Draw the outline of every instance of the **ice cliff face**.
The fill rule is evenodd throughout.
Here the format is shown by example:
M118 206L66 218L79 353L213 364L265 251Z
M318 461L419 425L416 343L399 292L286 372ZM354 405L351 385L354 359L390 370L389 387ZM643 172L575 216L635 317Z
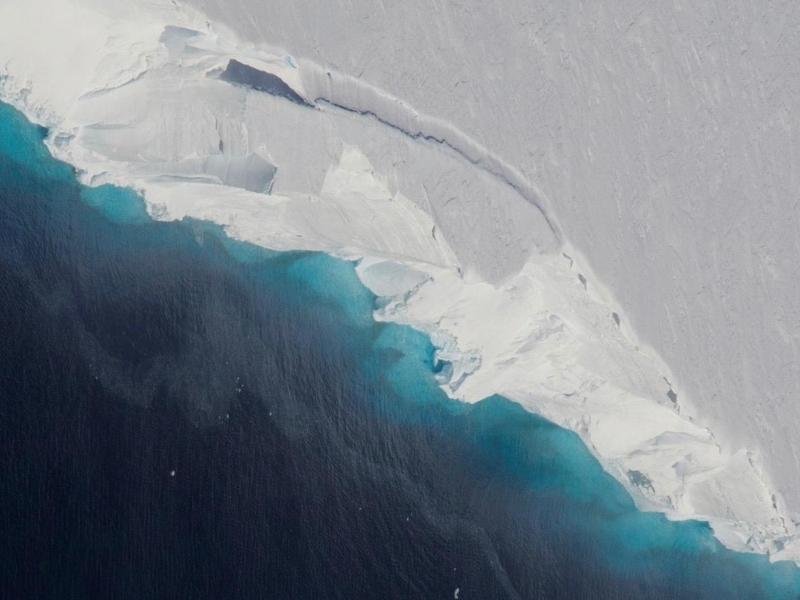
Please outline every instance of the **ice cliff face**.
M424 113L443 117L513 163L550 198L561 228L612 291L638 334L668 361L683 389L736 442L760 447L775 483L795 513L800 511L800 451L794 431L800 420L798 334L800 316L797 191L800 185L800 130L795 116L800 109L800 9L795 2L613 2L465 2L436 4L415 0L372 8L371 3L301 2L269 7L247 0L190 0L212 18L228 23L246 40L270 40L312 60L338 68L402 98Z
M383 299L375 318L406 322L430 333L444 362L442 386L466 402L499 392L577 433L643 506L680 518L708 518L723 543L800 560L794 512L800 505L794 432L798 408L787 405L796 376L793 277L793 158L798 133L788 116L799 95L776 84L785 71L768 66L763 41L779 20L771 14L748 22L744 5L722 15L683 11L678 7L540 7L446 4L439 10L409 2L375 11L368 3L345 10L302 1L279 7L245 1L135 2L88 0L32 0L22 5L0 0L1 95L50 127L52 152L78 166L87 182L127 184L143 192L154 218L198 217L221 223L231 235L271 248L322 250L359 261L361 279ZM776 44L795 42L787 32Z

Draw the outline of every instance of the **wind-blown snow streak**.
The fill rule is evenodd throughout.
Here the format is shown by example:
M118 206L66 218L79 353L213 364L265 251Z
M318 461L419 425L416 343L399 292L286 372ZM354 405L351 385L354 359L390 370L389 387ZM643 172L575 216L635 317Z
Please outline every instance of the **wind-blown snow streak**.
M281 50L245 44L198 13L172 2L124 3L113 0L31 0L23 5L0 4L0 96L52 129L48 143L55 155L76 165L86 182L125 184L143 192L152 216L160 219L201 218L222 224L231 236L271 248L320 250L358 261L358 276L382 299L375 318L407 323L429 333L444 362L441 384L454 397L471 402L498 392L576 432L643 508L662 511L672 517L709 519L718 538L733 548L771 553L772 558L800 559L798 531L763 470L758 453L718 438L715 423L704 423L659 356L641 346L582 259L560 235L541 193L512 166L446 122L421 115L407 104L366 83L292 57ZM64 53L43 52L38 39L60 39ZM232 64L245 66L231 78L222 76Z

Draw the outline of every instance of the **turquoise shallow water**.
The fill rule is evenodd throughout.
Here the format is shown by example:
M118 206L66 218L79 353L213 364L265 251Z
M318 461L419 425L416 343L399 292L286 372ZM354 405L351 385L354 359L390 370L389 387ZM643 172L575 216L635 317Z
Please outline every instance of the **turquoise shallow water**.
M624 488L606 474L577 437L499 396L469 406L447 398L435 384L434 349L426 336L407 327L373 322L374 296L360 284L352 264L316 253L277 253L231 240L212 223L152 223L136 193L108 186L92 190L77 184L72 169L50 158L42 143L45 133L8 106L0 105L0 376L0 548L0 586L16 597L229 598L452 598L458 588L460 598L800 598L800 571L793 565L723 549L704 522L671 523L659 514L638 512Z

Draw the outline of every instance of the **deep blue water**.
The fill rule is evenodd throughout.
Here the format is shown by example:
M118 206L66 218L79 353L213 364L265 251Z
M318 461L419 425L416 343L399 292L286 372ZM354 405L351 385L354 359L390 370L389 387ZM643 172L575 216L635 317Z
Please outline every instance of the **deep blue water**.
M638 512L626 492L602 470L577 437L497 396L471 406L448 400L435 385L431 342L407 327L375 323L370 316L376 299L358 283L352 265L317 253L273 253L229 240L215 226L191 221L170 224L150 222L137 195L110 187L92 190L79 186L71 169L49 157L42 143L45 132L0 104L0 583L1 598L453 598L457 587L461 598L800 598L798 568L722 549L703 522L671 523L659 515Z

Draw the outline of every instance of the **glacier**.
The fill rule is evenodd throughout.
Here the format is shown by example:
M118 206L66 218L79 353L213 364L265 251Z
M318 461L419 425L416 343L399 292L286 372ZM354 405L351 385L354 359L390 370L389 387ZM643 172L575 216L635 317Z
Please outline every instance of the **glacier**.
M773 560L800 560L796 447L793 415L782 399L791 392L795 331L791 324L791 298L769 286L793 281L782 266L793 254L776 250L765 227L778 213L779 190L769 189L769 209L741 204L716 221L714 195L727 189L732 161L719 144L690 145L697 164L685 165L652 114L658 101L703 113L688 125L712 140L747 111L714 117L723 101L718 76L693 70L705 99L657 97L652 78L625 76L652 70L657 81L688 60L717 64L739 37L725 41L711 25L705 53L689 39L695 56L666 58L644 51L671 32L681 40L692 17L678 7L617 9L542 6L523 19L521 4L503 15L469 2L465 13L423 21L430 11L415 6L387 9L351 47L336 38L336 24L359 15L307 3L267 8L247 3L93 0L32 0L23 4L0 1L0 96L49 129L52 154L74 165L88 185L112 183L142 192L152 217L167 220L189 217L220 223L231 237L277 250L319 250L357 262L358 276L383 301L374 318L408 324L430 335L443 365L440 382L449 395L470 403L498 393L576 433L643 509L663 512L673 519L707 519L722 542L733 549L768 553ZM759 311L774 308L781 329L776 336L734 318L744 307L727 308L730 300ZM610 27L624 29L623 47L600 53L574 32L589 31L598 39ZM767 171L791 175L791 143L783 163L744 153ZM467 35L474 24L510 34L489 44L490 36ZM536 49L533 60L504 61L514 46ZM683 218L700 223L695 237L672 226ZM713 240L737 238L726 262ZM762 362L780 366L782 380L761 376ZM575 103L576 119L557 111L566 97ZM717 298L707 287L723 276L725 292ZM755 269L762 291L736 268ZM713 278L697 260L704 253L712 257ZM693 205L670 200L700 190ZM380 34L401 21L407 24L392 37ZM779 359L772 356L783 344L793 348ZM751 216L757 224L736 237ZM773 123L796 136L788 121ZM271 18L246 18L269 9ZM664 219L662 210L682 214Z

